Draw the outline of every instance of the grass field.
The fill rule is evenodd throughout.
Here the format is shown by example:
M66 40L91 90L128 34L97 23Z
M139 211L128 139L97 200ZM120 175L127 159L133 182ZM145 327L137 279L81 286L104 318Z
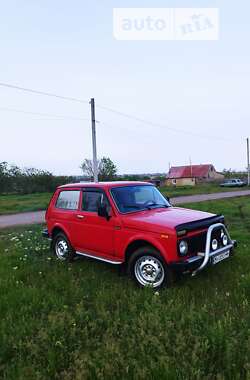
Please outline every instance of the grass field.
M50 199L52 195L51 193L34 193L36 194L18 195L0 195L0 214L11 214L15 213L32 211L45 210L47 207Z
M220 192L224 192L241 190L248 189L248 187L238 188L237 187L233 188L221 187L217 184L213 183L202 183L192 187L193 186L174 187L170 187L164 186L160 188L161 192L162 192L170 198L175 197L188 195L203 194L207 194Z
M7 214L11 214L15 213L32 211L45 210L47 207L50 199L52 195L51 193L35 193L37 194L19 195L0 195L0 215ZM160 188L160 191L166 196L171 197L169 198L185 195L203 194L210 193L227 191L238 190L242 190L242 188L235 188L231 189L225 188L221 188L216 184L200 184L192 188L189 186L177 188L166 187L166 186Z
M240 242L236 254L233 258L203 272L195 278L183 277L174 287L155 292L151 289L138 289L131 280L119 273L116 267L85 259L80 259L71 264L60 263L51 255L47 241L40 236L41 225L0 231L0 378L8 380L15 379L60 379L65 380L80 379L205 379L209 380L236 379L242 380L250 379L250 239L250 204L247 198L198 203L192 207L225 214L232 236Z

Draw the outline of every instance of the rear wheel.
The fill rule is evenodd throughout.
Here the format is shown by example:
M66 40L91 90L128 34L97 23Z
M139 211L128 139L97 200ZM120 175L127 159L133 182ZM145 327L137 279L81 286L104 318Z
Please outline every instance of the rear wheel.
M57 258L61 261L72 261L75 255L75 252L72 247L68 239L65 235L65 234L60 232L53 238L52 247L53 251Z
M131 275L140 287L144 287L148 286L156 289L161 287L165 285L169 286L172 282L173 278L171 271L167 267L164 261L158 251L152 247L146 246L141 248L137 249L131 257L128 264L128 268Z

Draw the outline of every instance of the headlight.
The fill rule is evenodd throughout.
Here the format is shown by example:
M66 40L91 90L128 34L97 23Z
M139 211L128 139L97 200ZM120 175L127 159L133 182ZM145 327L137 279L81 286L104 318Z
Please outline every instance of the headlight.
M225 247L228 243L228 238L226 234L225 233L222 239L223 244Z
M186 241L184 240L183 240L179 242L179 252L181 256L185 256L188 252L188 245Z
M218 242L217 239L213 239L212 242L212 248L214 251L217 250L218 246Z

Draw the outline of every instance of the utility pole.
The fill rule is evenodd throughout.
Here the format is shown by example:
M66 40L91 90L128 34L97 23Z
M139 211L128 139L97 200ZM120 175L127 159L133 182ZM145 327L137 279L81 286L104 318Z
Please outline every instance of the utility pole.
M93 158L93 168L94 178L94 182L98 182L98 170L97 157L96 138L96 130L95 111L95 102L94 98L91 98L90 105L91 103L91 114L92 132L92 140Z
M248 178L248 186L250 186L250 166L249 151L249 138L247 138L247 162Z

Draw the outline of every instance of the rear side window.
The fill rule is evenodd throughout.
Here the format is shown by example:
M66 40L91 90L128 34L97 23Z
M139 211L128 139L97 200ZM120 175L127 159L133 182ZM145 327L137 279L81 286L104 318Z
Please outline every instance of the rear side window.
M98 204L107 204L109 207L109 203L108 200L106 196L103 192L97 191L83 191L82 204L82 210L84 211L93 212L97 212L98 210Z
M70 190L66 191L61 191L59 195L56 203L56 207L61 209L76 210L78 209L79 201L80 191Z

